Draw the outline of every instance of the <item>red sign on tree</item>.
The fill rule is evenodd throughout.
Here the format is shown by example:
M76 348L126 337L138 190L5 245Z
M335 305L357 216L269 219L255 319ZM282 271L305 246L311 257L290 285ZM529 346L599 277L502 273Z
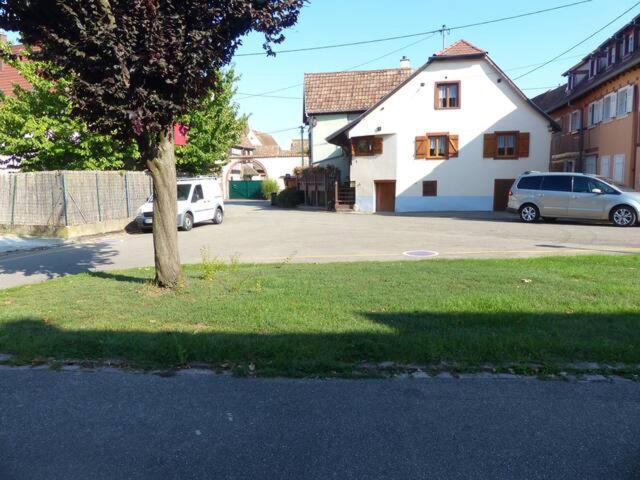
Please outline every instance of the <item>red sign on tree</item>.
M179 146L183 146L187 144L187 137L188 127L184 125L180 124L174 124L174 145Z

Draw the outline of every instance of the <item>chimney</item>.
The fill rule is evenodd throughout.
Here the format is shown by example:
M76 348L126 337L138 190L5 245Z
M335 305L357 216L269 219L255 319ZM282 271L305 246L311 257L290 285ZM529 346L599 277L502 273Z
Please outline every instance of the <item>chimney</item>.
M410 61L408 57L407 56L403 56L400 61L400 68L403 69L410 69L411 67Z

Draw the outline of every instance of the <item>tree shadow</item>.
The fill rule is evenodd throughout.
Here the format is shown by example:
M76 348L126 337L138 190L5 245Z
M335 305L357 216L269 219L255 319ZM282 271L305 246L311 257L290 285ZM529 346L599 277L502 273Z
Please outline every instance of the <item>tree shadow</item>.
M113 264L112 258L117 255L117 251L109 241L92 243L73 243L40 251L26 252L19 252L0 256L0 288L21 284L18 278L29 277L45 280L71 274L81 273L91 269ZM13 276L14 283L9 276Z
M98 330L58 328L55 319L31 317L5 319L0 325L0 352L14 354L24 359L43 357L86 359L94 360L120 358L141 366L172 367L194 362L220 363L225 362L253 362L261 368L272 369L278 373L321 373L353 367L354 363L369 361L395 361L405 363L426 363L455 362L465 365L528 363L548 364L579 361L634 364L640 363L640 315L632 311L612 314L590 313L571 314L555 312L492 312L488 313L470 312L448 313L423 311L386 313L376 312L362 312L360 316L365 321L360 329L331 332L288 332L274 327L272 332L261 331L258 327L238 332L212 332L205 329L219 322L213 311L209 320L190 323L189 311L185 311L179 321L184 328L153 331L108 329ZM136 328L135 323L123 328Z
M102 271L90 271L86 273L91 277L121 282L126 282L130 283L143 284L148 283L151 279L140 277L136 277L119 273L114 273Z

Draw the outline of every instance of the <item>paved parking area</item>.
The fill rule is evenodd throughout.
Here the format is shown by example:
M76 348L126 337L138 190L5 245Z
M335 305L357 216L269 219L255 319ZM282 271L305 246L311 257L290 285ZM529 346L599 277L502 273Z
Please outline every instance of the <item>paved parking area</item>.
M522 224L514 215L503 213L410 214L388 215L344 214L300 209L286 210L271 207L265 202L230 202L227 207L227 214L223 225L202 224L191 231L179 233L181 260L185 263L200 262L204 248L212 256L227 260L234 256L243 262L311 262L412 260L403 252L421 250L437 252L439 258L489 258L600 253L621 254L640 253L640 227L623 229L604 224L585 224L569 222ZM122 234L87 239L47 250L0 255L0 288L39 281L60 275L90 270L153 266L152 234Z

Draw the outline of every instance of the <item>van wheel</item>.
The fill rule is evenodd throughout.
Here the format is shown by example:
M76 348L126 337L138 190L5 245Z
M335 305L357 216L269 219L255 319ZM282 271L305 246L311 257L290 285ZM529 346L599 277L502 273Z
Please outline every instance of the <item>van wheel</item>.
M521 220L526 223L533 223L538 221L540 217L540 214L538 209L535 205L531 204L525 204L520 208L519 212Z
M610 218L613 224L620 227L627 227L635 225L637 222L637 216L635 211L633 208L626 205L622 205L614 208L611 212Z
M223 221L224 215L222 209L219 207L218 207L212 220L214 225L215 224L217 225L222 223Z
M193 227L194 221L193 223L193 218L192 214L188 213L186 213L183 220L182 230L186 231L190 231Z

